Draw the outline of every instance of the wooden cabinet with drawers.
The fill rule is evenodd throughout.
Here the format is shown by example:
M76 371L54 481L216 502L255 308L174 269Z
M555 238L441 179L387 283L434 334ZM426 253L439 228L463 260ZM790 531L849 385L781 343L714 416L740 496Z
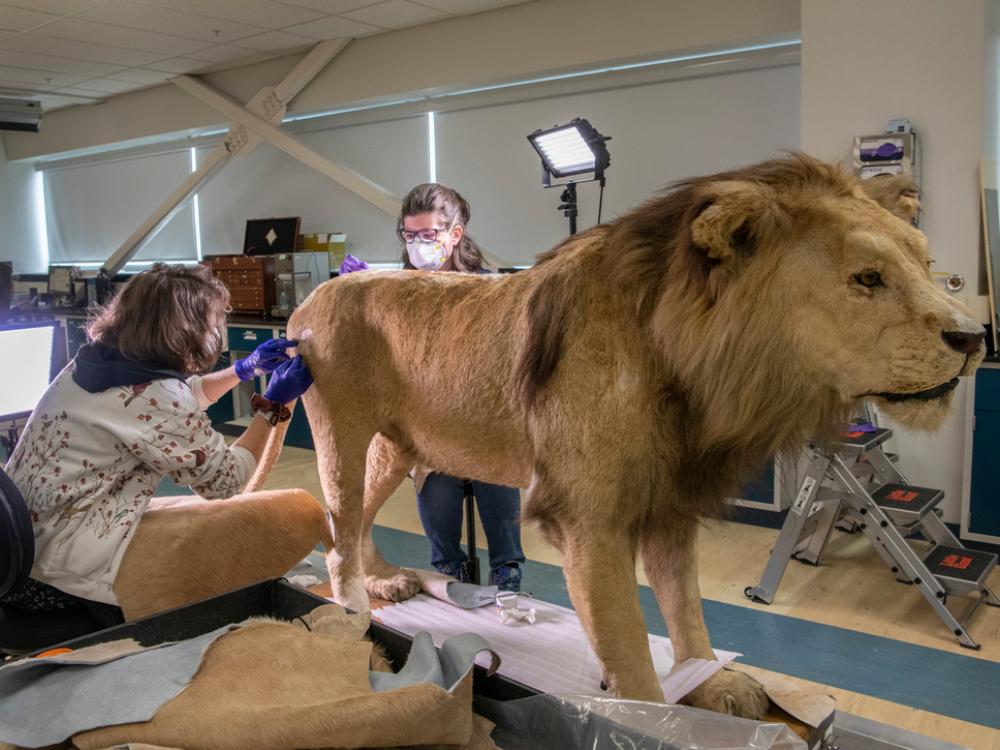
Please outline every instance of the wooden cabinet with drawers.
M230 291L232 309L237 312L269 315L275 301L274 256L241 256L215 256L206 258L204 262L212 269L213 273Z

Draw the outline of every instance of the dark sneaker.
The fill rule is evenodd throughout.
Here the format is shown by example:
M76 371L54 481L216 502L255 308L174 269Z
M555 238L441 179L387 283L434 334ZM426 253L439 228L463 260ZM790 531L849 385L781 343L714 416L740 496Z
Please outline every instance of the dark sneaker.
M490 571L489 581L490 585L496 585L500 591L508 591L519 592L521 588L522 571L517 564L509 564Z
M465 565L461 563L455 563L455 564L440 566L436 566L436 570L440 573L454 578L460 582L467 583L471 582Z

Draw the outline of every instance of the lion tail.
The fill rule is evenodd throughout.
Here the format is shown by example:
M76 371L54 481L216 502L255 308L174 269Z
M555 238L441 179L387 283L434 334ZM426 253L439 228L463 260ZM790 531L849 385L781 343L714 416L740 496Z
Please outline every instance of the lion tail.
M279 423L272 429L265 446L262 457L243 492L255 492L261 489L280 456L286 435L291 419ZM288 403L288 408L294 415L295 402Z

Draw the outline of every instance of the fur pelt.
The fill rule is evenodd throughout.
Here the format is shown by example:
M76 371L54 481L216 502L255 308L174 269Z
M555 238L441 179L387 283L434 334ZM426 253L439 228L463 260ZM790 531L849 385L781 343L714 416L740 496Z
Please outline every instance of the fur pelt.
M74 735L73 745L82 750L104 748L132 742L180 748L211 748L215 750L269 750L307 748L373 748L430 745L466 746L475 735L472 708L472 670L449 691L428 682L375 693L368 678L372 644L351 635L311 632L288 623L259 618L223 635L209 647L192 682L175 697L163 705L150 721L101 728ZM496 746L477 744L478 748Z

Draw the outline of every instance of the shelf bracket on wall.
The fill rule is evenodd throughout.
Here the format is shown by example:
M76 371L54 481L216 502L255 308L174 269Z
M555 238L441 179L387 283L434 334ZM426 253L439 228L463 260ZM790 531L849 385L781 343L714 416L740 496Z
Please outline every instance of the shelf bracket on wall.
M153 212L123 243L102 267L101 273L107 277L114 276L179 212L186 206L193 196L219 172L232 157L238 154L249 154L263 139L274 140L261 132L261 123L293 141L296 140L276 127L284 116L289 102L305 88L349 43L350 39L336 39L318 43L277 85L264 87L244 106L198 80L186 75L172 81L190 92L201 91L203 95L194 94L205 102L204 90L225 100L227 104L226 113L233 120L230 129L222 143L215 147L192 174L166 199ZM397 198L392 213L398 211L399 203ZM243 116L233 118L233 108ZM370 182L387 196L387 192ZM309 150L300 144L301 149Z

